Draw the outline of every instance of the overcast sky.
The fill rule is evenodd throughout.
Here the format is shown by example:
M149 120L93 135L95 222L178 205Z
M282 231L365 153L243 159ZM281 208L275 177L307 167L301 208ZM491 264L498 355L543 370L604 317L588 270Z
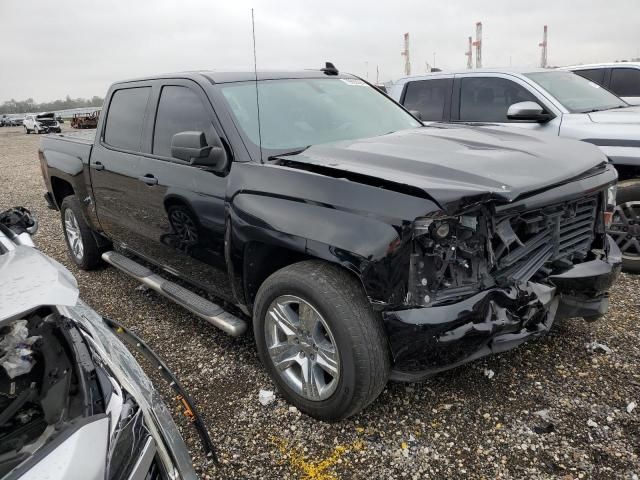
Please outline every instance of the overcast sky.
M402 77L404 61L400 54L404 32L410 32L412 73L423 73L427 61L441 68L464 68L467 37L475 34L475 21L483 21L483 66L538 66L543 25L549 25L549 64L557 65L617 60L640 56L640 2L636 0L597 0L528 2L511 0L397 1L376 2L369 0L278 1L210 0L108 0L99 2L88 0L0 0L0 100L33 98L37 101L49 101L69 95L73 97L103 96L109 84L117 80L149 74L200 69L252 69L250 8L255 8L258 69L319 68L328 59L340 69L375 80L378 65L380 82Z

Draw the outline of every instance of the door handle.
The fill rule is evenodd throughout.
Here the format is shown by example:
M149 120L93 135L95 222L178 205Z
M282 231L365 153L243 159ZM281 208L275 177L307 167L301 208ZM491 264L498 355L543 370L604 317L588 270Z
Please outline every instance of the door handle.
M100 170L104 170L105 167L104 166L101 162L96 162L92 165L94 169L100 171Z
M152 175L150 174L146 174L146 175L138 177L138 181L139 180L148 185L154 185L158 184L158 179Z

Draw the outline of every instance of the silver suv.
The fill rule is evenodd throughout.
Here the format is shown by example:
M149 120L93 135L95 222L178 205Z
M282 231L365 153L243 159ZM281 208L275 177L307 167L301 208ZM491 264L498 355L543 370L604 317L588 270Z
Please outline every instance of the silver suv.
M613 63L605 63L582 65L563 67L562 70L569 70L585 78L606 88L627 102L632 105L640 105L640 62L617 62Z
M640 106L632 106L601 86L571 72L558 70L467 70L446 73L442 72L402 78L390 88L389 95L420 117L423 122L459 122L475 124L495 124L581 140L597 145L613 163L619 175L618 204L610 232L623 252L623 266L626 271L640 272Z

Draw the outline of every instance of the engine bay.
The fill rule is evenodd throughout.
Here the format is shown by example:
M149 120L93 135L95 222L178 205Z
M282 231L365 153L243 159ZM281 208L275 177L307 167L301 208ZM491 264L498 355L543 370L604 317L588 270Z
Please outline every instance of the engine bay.
M415 219L413 234L413 251L410 258L407 304L426 306L447 303L495 286L506 287L521 285L531 279L542 281L551 274L564 270L587 259L597 237L605 231L599 217L599 195L592 195L581 199L554 204L529 210L497 212L490 206L484 205L458 216L446 216L439 212L431 216Z
M97 371L91 361L89 351L76 327L49 308L41 308L19 319L6 322L0 329L0 477L6 474L26 459L44 444L62 433L74 419L104 412L103 398L99 389Z

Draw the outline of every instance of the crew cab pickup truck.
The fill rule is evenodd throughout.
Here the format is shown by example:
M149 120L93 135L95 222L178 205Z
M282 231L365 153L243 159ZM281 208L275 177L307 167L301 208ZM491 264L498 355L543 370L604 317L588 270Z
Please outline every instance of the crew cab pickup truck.
M599 318L608 308L608 291L620 270L621 252L605 231L615 204L616 172L603 153L591 144L497 128L442 124L428 128L385 94L359 78L341 73L330 67L317 71L239 73L193 72L118 82L109 89L95 137L62 134L43 137L39 154L50 206L59 209L70 256L80 268L90 270L104 260L232 335L242 335L251 322L260 359L284 397L307 414L331 422L359 412L378 396L389 379L415 381L494 352L500 352L547 333L555 319L569 317Z
M398 80L390 90L390 96L403 104L406 108L420 112L423 121L461 122L471 124L491 124L525 129L535 133L547 134L581 140L598 146L613 164L619 174L618 203L609 233L619 245L623 255L623 267L626 271L640 273L640 106L632 106L597 84L570 72L542 69L525 70L507 69L488 69L482 70L447 72L408 77Z

